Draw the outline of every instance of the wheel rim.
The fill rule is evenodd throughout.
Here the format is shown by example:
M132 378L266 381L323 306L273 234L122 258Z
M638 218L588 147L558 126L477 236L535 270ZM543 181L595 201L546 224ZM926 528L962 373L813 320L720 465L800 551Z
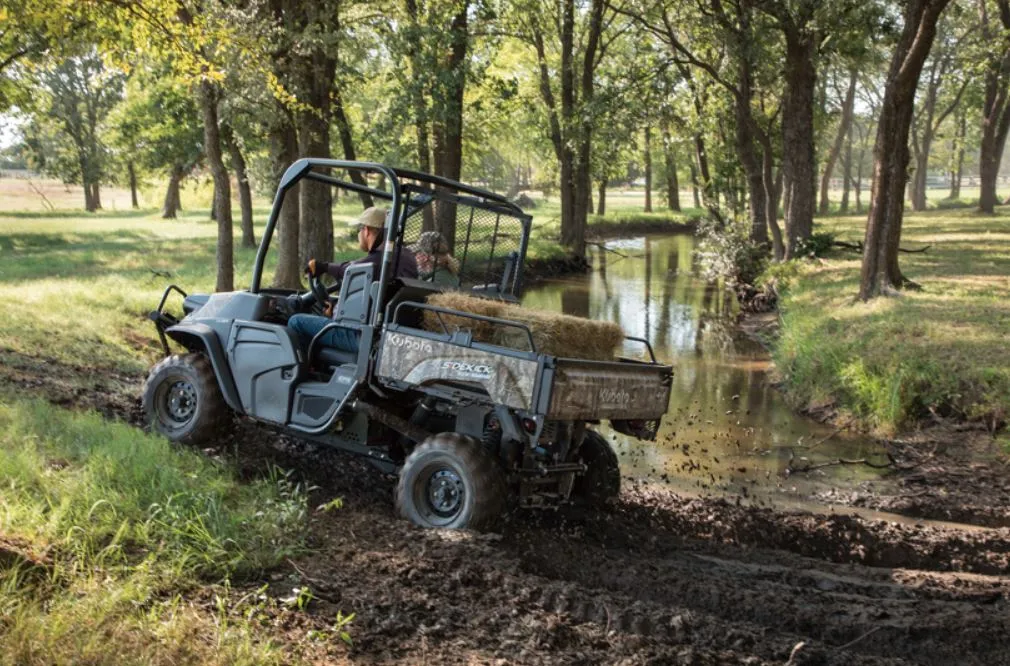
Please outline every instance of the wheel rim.
M172 377L165 380L159 388L156 403L159 419L165 426L175 429L183 427L192 420L196 412L198 401L197 392L191 381L182 377Z
M415 504L429 523L436 526L442 526L450 524L462 513L466 503L466 486L460 474L452 467L444 463L428 465L416 478L413 489Z

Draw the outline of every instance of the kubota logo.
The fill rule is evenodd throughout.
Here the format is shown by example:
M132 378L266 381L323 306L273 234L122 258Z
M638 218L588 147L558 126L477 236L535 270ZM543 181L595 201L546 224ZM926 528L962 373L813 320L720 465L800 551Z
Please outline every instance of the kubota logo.
M627 405L631 400L631 396L627 391L620 389L604 388L599 391L599 396L601 403L609 405Z

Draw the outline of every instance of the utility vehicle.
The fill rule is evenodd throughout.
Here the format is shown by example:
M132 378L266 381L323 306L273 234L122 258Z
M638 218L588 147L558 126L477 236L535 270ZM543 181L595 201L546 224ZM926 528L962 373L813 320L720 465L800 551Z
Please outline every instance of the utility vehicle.
M539 352L530 329L522 323L451 310L426 303L427 296L447 289L516 302L520 293L531 218L501 195L443 178L372 163L303 158L290 166L282 177L262 239L248 290L192 296L171 284L151 316L167 356L149 372L142 403L151 428L177 442L210 443L235 413L297 436L363 456L387 473L397 474L396 503L402 515L423 527L478 528L491 526L507 506L554 507L572 500L596 505L610 501L619 493L620 477L616 452L592 427L607 419L616 431L653 440L668 403L673 369L657 362L648 341L636 338L651 360L621 359L605 362L556 357ZM324 183L366 203L378 202L390 209L381 266L351 266L337 286L312 277L308 291L264 287L264 271L284 198L301 181ZM435 224L443 232L460 267L452 283L394 278L395 256ZM333 321L304 350L285 323L294 312L332 312ZM356 355L317 344L331 325L360 330L360 348ZM506 346L477 341L466 321L514 329L523 344ZM166 302L174 292L183 296L181 319L166 312ZM172 355L169 338L188 352Z

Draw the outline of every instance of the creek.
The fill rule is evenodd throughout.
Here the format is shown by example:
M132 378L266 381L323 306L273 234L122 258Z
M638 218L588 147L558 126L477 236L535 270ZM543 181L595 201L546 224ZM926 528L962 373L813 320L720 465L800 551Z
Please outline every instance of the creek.
M624 475L640 482L661 484L681 494L735 496L759 503L803 507L816 495L855 492L861 484L880 478L881 471L862 465L832 465L799 474L790 474L790 468L815 466L843 458L887 462L881 446L872 440L846 433L798 414L774 385L773 367L766 348L740 333L735 322L739 309L731 291L698 277L695 255L695 239L690 233L612 240L590 248L593 267L589 273L537 283L524 293L523 304L531 307L619 323L628 335L648 338L659 361L674 366L674 376L669 408L655 442L642 442L600 425L601 431L617 449ZM641 356L641 346L628 343L621 355Z

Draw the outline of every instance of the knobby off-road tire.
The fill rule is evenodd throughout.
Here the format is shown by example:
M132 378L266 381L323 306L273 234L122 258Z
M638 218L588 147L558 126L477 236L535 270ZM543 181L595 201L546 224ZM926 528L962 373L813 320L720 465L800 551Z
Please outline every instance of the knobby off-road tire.
M572 492L572 499L578 504L594 507L600 507L613 503L619 497L621 480L618 457L613 449L603 436L592 430L586 430L583 442L578 452L578 456L587 467L587 471L582 475L576 477Z
M224 400L211 364L203 354L192 353L183 355L173 355L158 363L150 372L144 386L142 402L146 425L154 432L160 433L172 441L187 444L203 445L212 443L230 420L231 414Z
M396 507L403 517L420 526L456 529L486 529L493 526L504 513L507 494L504 472L499 464L481 445L477 439L450 432L431 436L415 448L407 458L400 472L396 492Z

